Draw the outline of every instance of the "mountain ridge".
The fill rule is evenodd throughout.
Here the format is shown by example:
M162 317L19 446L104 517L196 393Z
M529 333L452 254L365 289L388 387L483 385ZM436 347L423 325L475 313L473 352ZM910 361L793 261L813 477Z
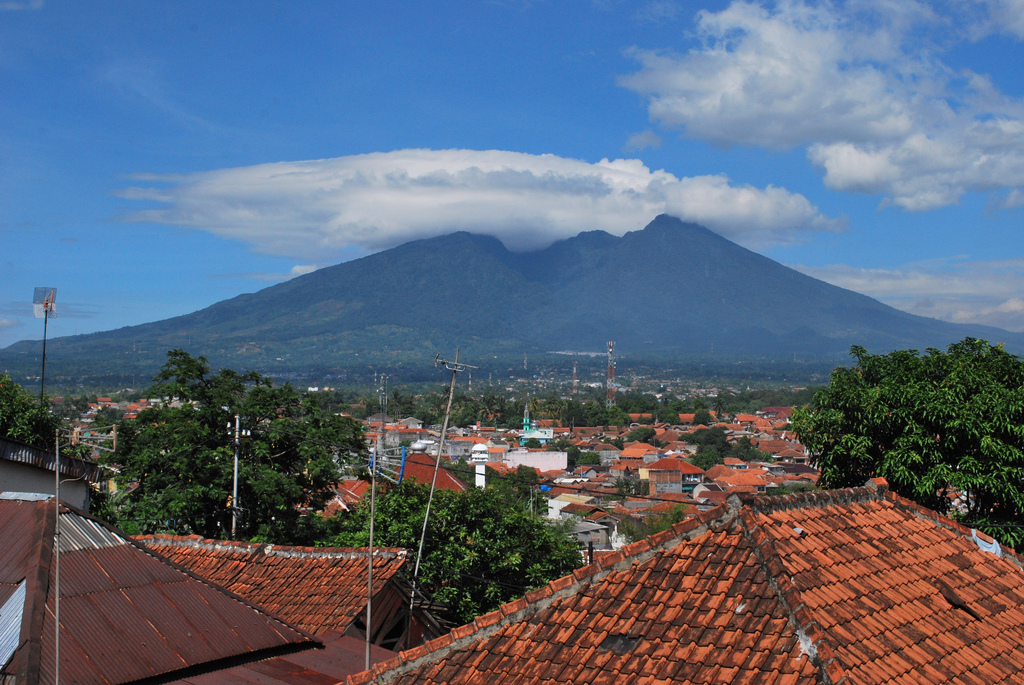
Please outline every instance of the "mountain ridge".
M1024 351L1024 336L990 327L948 323L902 312L866 296L815 279L735 244L704 227L661 214L644 228L618 237L602 231L587 231L534 252L512 253L496 238L463 231L409 242L385 251L329 267L177 317L100 333L50 339L47 356L65 372L76 364L96 371L128 366L155 372L167 349L186 348L218 365L251 368L267 372L315 368L340 369L420 361L457 346L476 358L500 358L555 349L602 350L607 340L616 340L618 350L637 358L710 353L784 358L794 354L840 357L855 343L877 353L902 348L944 347L969 335L1005 342L1011 351ZM38 341L22 341L0 351L0 365L30 369L38 355Z

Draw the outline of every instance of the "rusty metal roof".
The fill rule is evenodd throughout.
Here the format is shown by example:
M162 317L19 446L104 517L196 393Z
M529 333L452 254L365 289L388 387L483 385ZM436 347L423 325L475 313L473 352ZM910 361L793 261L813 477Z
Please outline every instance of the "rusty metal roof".
M360 672L365 668L365 641L336 632L329 632L317 636L323 641L324 649L309 650L237 666L220 671L193 676L188 676L173 682L194 685L332 685L344 682L347 676ZM373 644L371 651L371 663L375 664L394 658L396 653Z
M296 547L203 539L198 536L149 535L136 540L157 553L267 609L288 622L316 635L326 631L345 631L366 607L368 548L330 548ZM375 548L373 568L374 594L378 594L406 562L406 550L398 548Z
M318 644L314 638L214 584L173 565L112 528L72 508L61 506L60 603L61 631L61 680L79 683L125 683L188 669L201 669L227 658L264 658ZM54 628L55 572L53 544L56 513L52 497L44 500L0 499L0 593L9 598L18 584L25 581L25 609L17 649L0 675L17 675L19 682L52 682L54 669Z

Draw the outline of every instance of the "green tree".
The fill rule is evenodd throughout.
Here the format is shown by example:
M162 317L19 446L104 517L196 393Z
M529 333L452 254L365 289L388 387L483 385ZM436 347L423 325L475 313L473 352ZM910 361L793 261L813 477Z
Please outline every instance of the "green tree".
M56 432L63 424L59 418L48 411L46 403L42 406L18 384L12 381L8 375L0 373L0 435L16 441L45 449L52 450L55 444Z
M115 407L103 407L97 411L94 420L94 424L101 426L108 426L113 424L120 420L125 413Z
M120 468L116 480L123 495L116 501L120 526L131 533L171 532L224 538L230 530L234 455L234 414L240 414L241 426L252 434L241 441L239 465L240 538L309 545L321 534L321 518L315 512L323 508L341 474L341 461L361 462L366 451L360 424L321 410L314 394L302 399L290 385L278 386L253 371L243 374L227 369L212 375L206 360L175 349L157 377L156 393L177 398L177 405L142 411L135 421L121 423L119 452L110 459Z
M631 442L641 442L654 445L654 437L656 434L656 430L649 426L641 426L629 432L626 436L626 441Z
M537 470L529 466L521 465L505 474L500 474L488 466L486 470L486 477L488 488L492 489L502 497L506 503L529 511L535 495L534 489L540 480Z
M884 476L895 492L941 512L950 512L950 494L963 495L965 511L951 513L966 523L1018 548L1024 540L1024 366L1020 359L982 340L969 338L948 347L946 352L930 349L919 355L914 349L874 356L859 346L850 349L857 365L833 370L829 386L817 393L813 407L799 410L793 419L794 430L814 456L821 473L819 485L830 488L862 485L869 477Z
M644 519L631 517L627 517L619 524L619 531L628 542L635 542L653 534L667 530L675 524L681 522L690 515L691 510L689 505L681 503L672 507L669 511L659 515L648 516Z
M704 408L698 408L694 413L693 425L707 425L713 423L714 420L710 412Z
M510 506L505 493L490 487L484 490L472 488L464 492L438 490L434 496L420 571L420 584L450 608L452 620L465 623L551 580L566 575L582 564L578 544L567 525L554 525L518 506ZM384 486L378 493L375 514L375 544L417 550L430 487L411 481L405 481L398 486ZM357 509L339 522L341 529L331 543L343 546L362 546L368 543L369 503L365 500Z

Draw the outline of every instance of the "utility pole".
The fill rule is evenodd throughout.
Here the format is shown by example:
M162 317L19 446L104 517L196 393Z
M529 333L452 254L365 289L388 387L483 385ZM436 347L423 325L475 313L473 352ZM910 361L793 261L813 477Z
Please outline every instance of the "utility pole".
M239 513L238 486L238 469L240 446L240 415L236 413L235 417L234 438L234 455L232 509L232 516L231 539L236 539L236 535Z
M240 435L242 427L242 418L237 413L234 417L234 485L231 489L231 540L234 540L234 535L238 531L239 521L239 448L242 443L242 436Z
M465 371L472 368L479 368L459 362L460 347L456 349L455 362L449 362L441 358L438 353L435 357L435 364L443 366L452 372L447 405L437 449L434 471L424 519L422 532L412 579L412 590L410 600L410 618L413 608L416 590L416 582L420 565L433 496L436 488L436 483L441 456L449 422L457 375L461 371Z

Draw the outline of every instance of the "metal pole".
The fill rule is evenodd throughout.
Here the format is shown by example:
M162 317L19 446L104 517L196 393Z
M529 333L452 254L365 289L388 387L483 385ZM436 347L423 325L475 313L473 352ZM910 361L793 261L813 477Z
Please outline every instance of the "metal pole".
M59 685L60 681L60 570L59 566L60 558L60 476L59 429L56 433L55 444L55 507L56 511L54 535L55 591L55 684Z
M371 463L371 502L369 531L368 574L368 595L366 616L365 670L369 670L371 666L372 620L373 576L373 554L375 507L376 477L377 463L380 456L379 446L382 439L379 434Z
M231 538L235 540L239 513L238 488L238 469L240 442L240 414L235 414L234 460L233 494L232 501L232 519Z
M44 335L42 355L41 383L39 404L42 408L43 403L45 380L46 345L47 339L48 316L49 310L48 308L44 308Z

